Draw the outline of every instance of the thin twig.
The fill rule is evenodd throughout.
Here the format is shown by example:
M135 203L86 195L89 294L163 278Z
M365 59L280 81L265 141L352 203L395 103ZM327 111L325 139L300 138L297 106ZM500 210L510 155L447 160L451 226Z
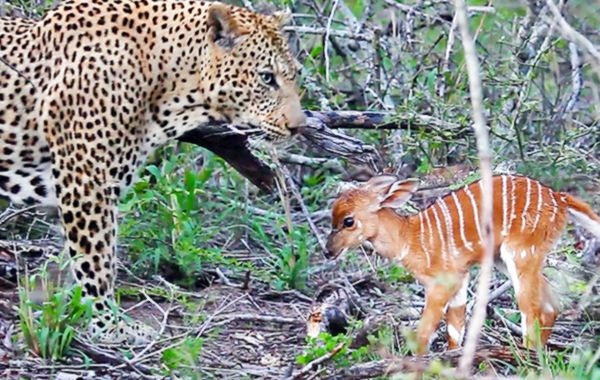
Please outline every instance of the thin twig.
M339 0L334 0L330 14L328 20L327 19L326 31L324 39L324 43L325 65L325 72L326 82L330 82L330 61L328 52L329 46L329 38L331 30L331 26L333 19Z
M456 16L458 27L461 33L469 82L470 96L472 107L473 126L476 136L482 185L482 203L481 207L482 239L484 254L481 264L480 277L477 289L477 303L470 323L463 353L459 363L459 371L466 377L470 372L480 331L485 319L493 257L493 230L492 207L493 197L491 155L488 135L484 113L482 84L480 74L480 67L474 42L469 31L466 7L464 0L455 0Z
M283 166L281 168L284 174L292 193L296 199L300 206L303 214L311 230L315 236L321 248L322 252L326 252L326 245L320 232L318 228L312 219L309 211L305 204L301 194L299 190L294 182L292 177L287 167Z
M582 88L583 79L582 78L582 63L579 54L577 45L571 42L569 44L570 56L571 70L572 88L572 92L568 102L567 103L564 110L564 114L571 112L574 108L579 98L580 93Z

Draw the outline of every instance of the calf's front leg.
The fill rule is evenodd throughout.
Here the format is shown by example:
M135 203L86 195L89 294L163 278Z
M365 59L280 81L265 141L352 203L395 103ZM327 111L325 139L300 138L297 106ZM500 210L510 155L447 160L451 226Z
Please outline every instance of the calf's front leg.
M443 284L436 284L426 288L426 297L424 310L417 330L417 341L418 345L416 354L421 355L426 353L429 347L430 341L433 334L437 328L444 314L444 310L448 302L456 291Z

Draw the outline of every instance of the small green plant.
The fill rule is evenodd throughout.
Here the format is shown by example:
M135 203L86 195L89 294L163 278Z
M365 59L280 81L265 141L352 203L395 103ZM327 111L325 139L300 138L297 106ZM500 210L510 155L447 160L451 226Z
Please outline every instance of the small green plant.
M304 353L296 357L296 362L301 365L305 365L316 359L326 355L333 351L338 346L342 343L343 347L332 357L332 362L336 364L339 367L345 367L349 366L351 362L348 356L349 351L348 347L353 339L350 336L342 334L334 336L325 332L320 334L317 338L309 337L307 339L307 347L304 352ZM357 351L350 352L351 357Z
M125 216L120 228L121 235L129 244L127 248L131 255L133 263L132 269L134 273L143 276L160 273L181 286L192 287L199 274L207 264L223 265L236 268L237 263L225 259L221 253L221 249L213 246L213 242L223 230L224 221L234 219L233 213L240 207L232 204L226 205L218 199L214 202L212 196L203 190L216 171L224 166L223 161L211 155L207 156L203 167L199 170L180 169L189 165L189 156L192 152L185 151L176 155L172 146L164 149L165 158L160 168L154 165L148 165L144 174L126 197L119 210Z
M195 379L200 379L201 376L195 368L198 364L200 355L203 345L203 340L199 338L191 338L187 337L178 346L165 350L162 355L162 363L167 368L167 372L171 375L173 375L175 371L179 371L181 376L184 378Z
M307 243L309 240L306 235L306 231L295 229L291 234L294 242L294 246L289 245L285 245L277 249L277 255L275 261L275 267L277 268L275 284L276 288L281 290L286 289L304 289L306 286L309 262L309 250Z
M395 264L396 263L389 263L391 264L378 268L378 272L379 276L387 282L392 284L399 283L410 283L414 282L414 279L410 273L404 268Z
M49 299L41 305L30 302L27 290L22 290L20 296L19 318L21 330L27 347L35 354L44 359L55 361L61 359L69 352L76 330L88 324L92 311L91 300L83 300L81 287L73 287L53 292Z

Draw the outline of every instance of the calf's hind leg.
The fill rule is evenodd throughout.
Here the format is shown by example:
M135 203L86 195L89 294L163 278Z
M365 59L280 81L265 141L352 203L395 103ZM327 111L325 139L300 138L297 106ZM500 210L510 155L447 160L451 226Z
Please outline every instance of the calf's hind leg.
M533 347L538 344L545 344L549 337L556 318L558 314L558 306L552 294L550 287L542 273L545 256L545 251L538 250L537 252L529 247L522 249L518 249L502 244L500 256L505 265L514 288L518 306L521 313L521 319L523 338L523 342L526 347Z
M461 346L465 330L465 318L466 310L467 292L469 279L468 272L464 279L461 287L449 302L446 314L448 349L454 349Z

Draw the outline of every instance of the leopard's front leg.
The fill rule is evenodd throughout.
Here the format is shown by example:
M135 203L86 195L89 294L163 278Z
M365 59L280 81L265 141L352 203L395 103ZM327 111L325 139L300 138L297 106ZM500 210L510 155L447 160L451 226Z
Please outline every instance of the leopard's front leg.
M90 159L83 158L77 161L71 156L65 157L61 154L69 149L57 149L54 153L54 172L58 203L66 235L66 249L72 261L71 266L75 281L82 287L83 296L93 299L93 317L90 327L90 333L94 338L107 343L117 343L126 342L137 343L149 341L152 331L149 327L135 323L125 323L120 313L115 313L114 290L116 270L117 207L119 188L115 181L110 177L108 168L104 171L102 166Z

